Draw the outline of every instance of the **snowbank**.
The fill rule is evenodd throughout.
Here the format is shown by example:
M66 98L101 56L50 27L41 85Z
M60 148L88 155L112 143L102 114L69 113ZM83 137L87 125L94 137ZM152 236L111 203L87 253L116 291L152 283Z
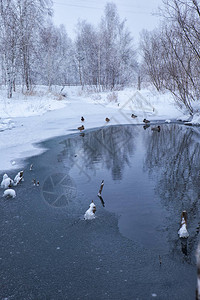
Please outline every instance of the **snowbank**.
M10 118L21 117L25 117L37 115L41 115L49 111L63 108L67 104L67 100L61 95L59 90L54 88L50 93L47 87L40 86L38 90L34 89L28 94L23 94L18 87L18 91L14 93L12 98L8 99L6 96L6 89L0 90L0 120L6 118L4 119L10 120ZM0 126L4 123L1 122Z

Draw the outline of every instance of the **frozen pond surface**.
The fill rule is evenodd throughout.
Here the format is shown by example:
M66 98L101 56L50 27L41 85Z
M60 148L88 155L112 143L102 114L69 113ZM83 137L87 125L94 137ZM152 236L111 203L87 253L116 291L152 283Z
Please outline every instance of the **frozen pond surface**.
M15 188L18 197L12 200L1 199L0 204L1 247L0 258L0 299L26 300L103 299L121 300L136 299L144 300L153 299L194 299L196 286L196 270L195 253L198 241L200 180L200 129L172 124L168 125L162 124L160 132L153 132L150 127L144 130L143 126L114 126L89 131L84 134L56 138L46 141L41 145L49 149L46 153L28 160L24 173L25 181ZM188 230L190 235L187 242L181 242L177 234L180 224L181 211L185 209L188 213ZM84 221L83 216L92 200L97 205L96 220ZM97 194L103 178L105 183L102 193L103 200L98 199ZM33 186L32 179L40 182L40 186ZM33 171L29 170L30 164L33 164ZM16 172L9 175L13 178Z

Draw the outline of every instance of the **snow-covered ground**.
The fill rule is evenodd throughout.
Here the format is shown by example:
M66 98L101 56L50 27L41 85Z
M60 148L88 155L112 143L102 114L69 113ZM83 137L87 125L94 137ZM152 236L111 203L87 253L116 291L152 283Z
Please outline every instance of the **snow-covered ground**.
M47 87L38 87L29 95L24 95L20 92L15 92L12 99L6 99L6 90L0 90L0 171L5 170L23 167L23 159L40 153L45 150L38 147L34 144L44 140L56 136L69 134L78 132L77 127L82 126L81 115L85 118L84 125L86 129L117 124L143 124L143 119L167 121L179 119L183 113L177 108L171 95L169 94L161 94L152 90L144 90L138 91L132 88L128 88L122 91L103 93L98 93L82 92L81 87L66 87L62 92L66 97L60 96L61 87L54 87L50 93ZM132 113L138 116L134 119L130 117ZM106 117L110 118L110 123L105 122Z

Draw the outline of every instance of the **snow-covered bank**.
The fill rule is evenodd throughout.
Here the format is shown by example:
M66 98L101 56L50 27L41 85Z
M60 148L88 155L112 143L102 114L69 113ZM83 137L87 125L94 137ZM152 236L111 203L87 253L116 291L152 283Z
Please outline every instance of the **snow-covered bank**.
M23 95L20 93L15 93L13 99L5 99L4 91L0 91L0 170L5 170L22 167L23 165L23 159L40 153L45 150L37 147L35 144L43 140L56 136L69 134L78 132L77 127L82 125L81 116L85 118L84 125L86 130L90 128L120 124L143 124L143 119L147 118L150 120L174 120L178 118L181 113L175 105L173 99L170 94L160 94L154 91L146 90L138 91L130 88L123 91L95 94L90 93L84 94L79 87L67 87L62 92L66 98L60 95L61 87L54 88L51 93L47 91L47 87L40 87L30 95ZM138 116L134 119L131 117L132 112ZM110 117L110 123L105 122L106 117Z

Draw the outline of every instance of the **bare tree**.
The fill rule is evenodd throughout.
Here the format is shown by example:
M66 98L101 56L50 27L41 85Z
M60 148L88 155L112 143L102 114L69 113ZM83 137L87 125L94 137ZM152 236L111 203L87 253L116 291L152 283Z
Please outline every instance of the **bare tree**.
M200 14L199 5L196 0L190 0L186 1L178 0L163 0L164 6L162 13L165 17L163 21L163 26L152 32L144 32L141 39L141 47L143 55L143 62L148 75L151 82L158 90L163 89L167 89L174 95L177 102L180 106L184 105L190 113L193 113L194 102L199 100L200 94L200 52L199 48L200 38Z

